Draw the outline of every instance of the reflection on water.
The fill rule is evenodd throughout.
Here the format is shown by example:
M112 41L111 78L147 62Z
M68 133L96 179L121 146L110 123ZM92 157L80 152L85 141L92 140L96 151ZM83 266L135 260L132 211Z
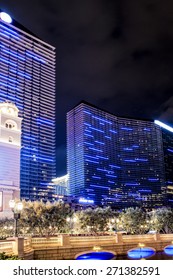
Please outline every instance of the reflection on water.
M91 252L79 255L76 259L77 260L110 260L115 258L115 254L114 254L110 252L106 252L102 251L100 252Z
M165 253L170 256L173 256L173 245L169 245L165 247L164 250Z
M148 258L154 255L155 254L155 250L151 248L145 247L137 247L139 248L130 249L132 250L128 251L128 257L131 259L139 259Z
M163 252L156 252L154 256L152 256L149 258L146 259L148 260L173 260L173 256L170 256L166 254ZM116 259L119 260L132 260L126 255L117 255Z

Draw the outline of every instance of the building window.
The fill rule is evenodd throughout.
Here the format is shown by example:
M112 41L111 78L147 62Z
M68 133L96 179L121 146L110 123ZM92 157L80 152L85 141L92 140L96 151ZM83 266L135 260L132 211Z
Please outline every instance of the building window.
M7 120L5 123L5 127L9 129L17 129L17 123L12 120Z
M13 137L9 136L8 142L9 141L11 144L13 141Z

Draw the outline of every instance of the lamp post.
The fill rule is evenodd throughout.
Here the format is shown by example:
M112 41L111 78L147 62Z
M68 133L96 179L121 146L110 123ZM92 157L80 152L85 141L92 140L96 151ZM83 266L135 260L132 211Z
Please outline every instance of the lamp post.
M17 237L18 235L18 221L20 218L20 212L22 211L23 207L23 206L22 202L15 202L14 200L10 200L9 203L9 205L11 209L14 214L14 236Z

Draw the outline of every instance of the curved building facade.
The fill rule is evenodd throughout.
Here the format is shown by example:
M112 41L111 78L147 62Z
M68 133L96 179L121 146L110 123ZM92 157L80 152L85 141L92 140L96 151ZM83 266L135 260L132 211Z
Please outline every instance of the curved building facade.
M7 22L5 17L0 16L0 67L1 71L0 76L0 102L7 100L15 103L19 110L19 116L23 119L22 126L22 137L21 141L22 145L21 156L21 175L20 180L21 194L21 198L33 200L40 199L47 200L52 198L52 193L47 187L49 182L56 176L55 153L55 48L41 40L16 21L11 18L11 23Z
M81 102L67 114L67 160L69 180L69 192L71 195L82 196L87 199L95 200L95 204L102 205L109 205L116 208L123 208L133 206L137 206L149 208L163 206L165 202L166 191L165 180L163 152L162 135L161 128L153 122L128 118L118 117L91 105L85 102Z

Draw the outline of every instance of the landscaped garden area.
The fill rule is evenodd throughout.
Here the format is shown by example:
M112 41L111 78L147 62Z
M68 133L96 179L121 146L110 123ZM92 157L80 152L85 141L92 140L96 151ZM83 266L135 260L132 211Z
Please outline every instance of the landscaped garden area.
M108 233L120 232L128 234L142 234L155 232L162 233L173 233L173 210L165 207L156 209L149 212L144 211L140 208L128 208L122 211L115 211L108 207L104 208L97 208L93 209L89 208L75 212L71 209L69 205L61 202L52 203L44 203L39 201L31 202L22 201L23 205L23 209L21 212L20 218L18 222L18 234L22 236L48 236L57 235L62 233L73 234L87 234ZM14 232L14 219L0 219L0 238L5 239L6 237L13 236Z

